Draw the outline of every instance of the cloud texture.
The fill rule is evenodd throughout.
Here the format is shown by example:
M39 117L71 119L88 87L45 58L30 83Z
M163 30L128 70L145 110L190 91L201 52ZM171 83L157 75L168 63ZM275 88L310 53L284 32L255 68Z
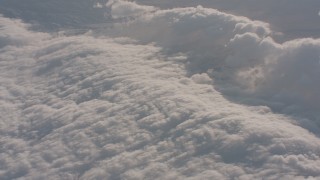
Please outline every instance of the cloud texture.
M190 73L208 72L212 74L212 78L216 80L221 86L221 90L229 94L238 96L238 93L244 93L250 96L254 96L264 100L270 100L277 103L265 102L278 111L292 111L296 112L300 107L304 110L313 110L317 111L319 104L318 93L320 89L318 78L320 75L319 62L320 58L320 41L317 39L299 39L288 41L282 44L274 42L271 37L273 33L270 29L268 24L257 21L252 21L246 18L223 13L213 9L209 9L199 6L196 8L185 8L165 10L161 10L150 13L146 10L146 14L136 16L134 20L128 22L119 24L114 31L119 36L126 36L133 37L143 43L150 43L154 42L161 47L169 54L184 53L188 58L187 65ZM117 2L121 4L122 0Z
M276 43L269 37L272 33L267 24L201 7L163 10L121 1L106 4L117 23L112 28L95 29L85 34L68 36L61 34L56 35L31 31L25 23L0 16L0 78L0 136L0 179L187 179L317 179L320 175L320 141L315 117L306 120L273 113L271 109L289 107L287 111L301 112L304 108L315 114L314 109L319 107L318 97L319 55L320 40L311 39L294 40L281 44ZM240 94L242 100L250 98L255 102L263 102L264 106L249 106L237 104L226 99L221 92L233 97Z

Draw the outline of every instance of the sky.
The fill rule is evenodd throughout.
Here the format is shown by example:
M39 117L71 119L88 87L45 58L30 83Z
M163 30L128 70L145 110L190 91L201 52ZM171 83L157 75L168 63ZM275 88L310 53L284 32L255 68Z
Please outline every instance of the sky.
M320 171L320 79L319 2L311 0L301 1L296 0L268 1L256 0L196 1L135 1L113 0L108 1L86 0L51 1L47 0L2 0L0 6L0 179L97 179L125 180L148 179L237 179L241 180L260 179L320 179Z
M155 4L161 8L184 7L201 5L205 7L212 8L238 15L249 17L250 19L263 21L271 24L273 30L280 32L286 36L284 37L275 37L278 41L282 42L286 40L295 39L293 38L310 37L319 38L320 24L319 12L320 8L320 1L316 0L266 0L202 0L195 1L193 0L175 0L174 2L166 0L157 1L155 0L137 0L141 3L151 5Z

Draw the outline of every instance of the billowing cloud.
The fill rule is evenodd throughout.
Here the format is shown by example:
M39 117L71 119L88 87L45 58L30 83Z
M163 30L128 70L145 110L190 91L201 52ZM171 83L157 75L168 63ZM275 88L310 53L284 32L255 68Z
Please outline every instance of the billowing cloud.
M152 6L142 6L130 1L123 1L111 0L106 3L106 7L110 7L113 18L129 18L129 17L142 15L149 11L154 11L157 9Z
M269 1L261 0L213 0L207 1L209 0L176 0L173 2L169 0L136 0L140 3L159 6L164 9L176 7L190 7L200 5L205 7L217 9L234 14L245 16L251 19L263 21L270 23L274 29L282 32L282 36L273 36L279 41L283 41L287 39L292 39L304 37L315 37L319 38L320 20L318 14L320 5L320 1L316 0L307 0L303 1L299 0L267 0Z
M270 36L272 33L267 24L201 7L160 10L127 2L117 1L111 12L116 12L115 18L126 17L128 8L130 18L124 18L111 28L105 29L95 29L84 34L67 36L62 33L56 35L31 31L23 22L1 17L0 40L0 69L0 115L0 179L140 179L291 179L318 178L320 174L320 141L318 136L308 130L300 119L272 113L273 104L299 105L304 108L317 107L319 103L313 97L319 92L316 84L318 71L315 59L319 57L319 40L309 39L294 40L281 44L274 42ZM226 99L222 93L241 94L240 99L251 97L255 102L264 100L266 106L249 106L237 104ZM314 132L320 132L314 125Z
M272 38L273 33L268 24L257 21L252 21L244 17L235 16L199 6L196 8L181 8L165 10L159 10L155 12L149 12L145 11L145 14L136 16L132 19L115 27L113 35L133 37L143 43L155 43L163 48L163 50L170 54L185 53L188 57L188 61L186 65L189 69L189 74L208 72L212 74L212 78L217 80L222 85L221 89L231 94L246 93L250 96L253 96L267 100L271 100L282 104L280 108L278 104L272 108L278 111L295 112L300 108L307 110L309 114L312 109L317 111L319 105L318 94L320 86L318 86L320 51L320 41L317 39L300 39L288 41L282 44L276 43ZM272 102L264 102L271 106ZM105 33L110 33L109 28ZM111 13L117 9L115 7Z

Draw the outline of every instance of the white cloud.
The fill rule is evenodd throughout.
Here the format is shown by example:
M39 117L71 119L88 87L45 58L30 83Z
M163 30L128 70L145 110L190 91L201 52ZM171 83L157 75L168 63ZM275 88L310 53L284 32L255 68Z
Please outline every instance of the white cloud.
M315 94L318 87L305 85L316 79L318 73L314 58L318 56L319 40L306 39L277 44L268 36L271 32L267 24L227 14L211 9L199 7L149 11L134 17L131 22L115 25L114 29L71 36L57 36L30 31L25 24L0 16L0 33L6 40L1 40L0 105L0 179L12 179L16 178L31 179L72 179L76 178L91 179L254 179L287 179L318 178L320 174L320 139L297 123L296 119L272 113L269 107L259 106L249 107L228 101L216 89L229 87L233 91L240 92L234 87L242 85L243 90L250 89L253 95L268 99L280 89L282 83L287 83L282 92L290 91L290 85L306 88ZM297 89L293 94L285 93L287 96L276 97L272 100L288 104L293 101L302 106L305 106L303 90ZM318 103L312 99L305 107L317 107ZM146 9L135 4L123 2L131 8ZM278 72L286 73L283 80L277 77ZM262 80L253 87L251 81ZM256 68L260 76L252 76ZM25 43L17 43L16 36L20 34L19 41ZM301 64L303 58L308 60ZM224 87L220 83L225 80ZM248 80L243 77L253 77Z
M190 74L207 72L209 70L211 77L216 79L222 85L221 89L229 94L239 96L239 92L267 100L272 102L263 102L271 106L273 102L283 103L282 107L273 107L274 110L290 113L300 112L309 109L307 116L317 111L319 104L318 96L319 88L317 80L319 75L319 64L320 48L318 39L299 39L288 41L282 44L277 43L270 37L273 33L270 29L268 24L257 21L252 21L244 17L235 16L199 6L196 8L180 8L165 10L160 10L153 12L147 12L142 16L136 16L135 18L119 24L114 29L112 34L108 28L104 33L120 36L128 36L137 39L143 43L155 43L160 46L169 54L183 53L188 56L187 66ZM318 119L314 116L309 118Z
M3 18L0 14L1 19L0 20L1 35L0 36L0 48L7 46L13 45L14 46L24 45L28 43L32 40L34 39L35 40L39 37L48 35L41 33L32 33L27 30L28 26L28 25L22 23L22 22L18 20L14 20Z
M256 1L248 0L240 0L242 1L234 0L196 0L198 1L190 0L176 0L173 2L170 0L136 0L140 3L159 6L164 9L168 9L176 7L187 7L201 5L205 7L218 9L224 11L235 14L248 17L251 19L263 21L270 23L275 30L283 32L281 36L273 36L279 41L283 41L286 39L292 39L304 37L320 37L319 31L320 27L320 20L318 14L320 5L320 1L316 0L309 0L305 1L297 0L284 0L280 1L276 0L254 0Z
M141 6L133 2L129 1L128 1L111 0L107 2L106 6L110 8L111 9L111 13L113 18L128 18L130 17L142 15L146 13L147 12L154 11L157 9L151 6Z

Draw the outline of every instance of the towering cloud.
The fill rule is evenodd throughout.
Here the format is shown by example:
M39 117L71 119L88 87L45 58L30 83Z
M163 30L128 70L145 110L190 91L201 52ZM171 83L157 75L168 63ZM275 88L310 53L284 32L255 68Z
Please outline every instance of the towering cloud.
M169 0L137 0L137 2L145 4L153 5L155 4L163 8L183 7L187 7L201 5L207 7L218 9L222 11L226 11L230 13L245 16L255 20L265 21L272 24L273 28L282 32L284 36L277 37L277 41L282 41L285 39L292 39L302 37L315 37L319 38L320 20L317 14L319 13L320 1L316 0L307 0L303 1L299 0L267 0L269 1L261 0L196 0L198 1L190 0L176 0L173 2Z
M273 108L278 111L281 110L295 112L299 109L310 110L315 110L319 108L318 93L320 89L318 78L320 75L319 65L320 55L320 41L317 39L300 39L288 41L282 44L274 42L271 36L273 33L265 22L252 21L246 18L223 13L213 9L209 9L199 6L196 8L185 8L165 10L160 10L153 12L146 10L144 14L140 14L125 23L121 23L113 29L118 36L126 36L133 37L143 43L150 43L154 42L170 54L184 53L188 58L187 66L190 74L202 72L212 72L212 78L216 79L225 91L232 94L244 93L266 100L271 100L277 103ZM123 2L118 0L116 6L112 7L111 15ZM272 107L272 102L263 102L268 104ZM137 7L131 6L132 10ZM127 1L125 5L129 8ZM108 28L107 33L111 32Z

